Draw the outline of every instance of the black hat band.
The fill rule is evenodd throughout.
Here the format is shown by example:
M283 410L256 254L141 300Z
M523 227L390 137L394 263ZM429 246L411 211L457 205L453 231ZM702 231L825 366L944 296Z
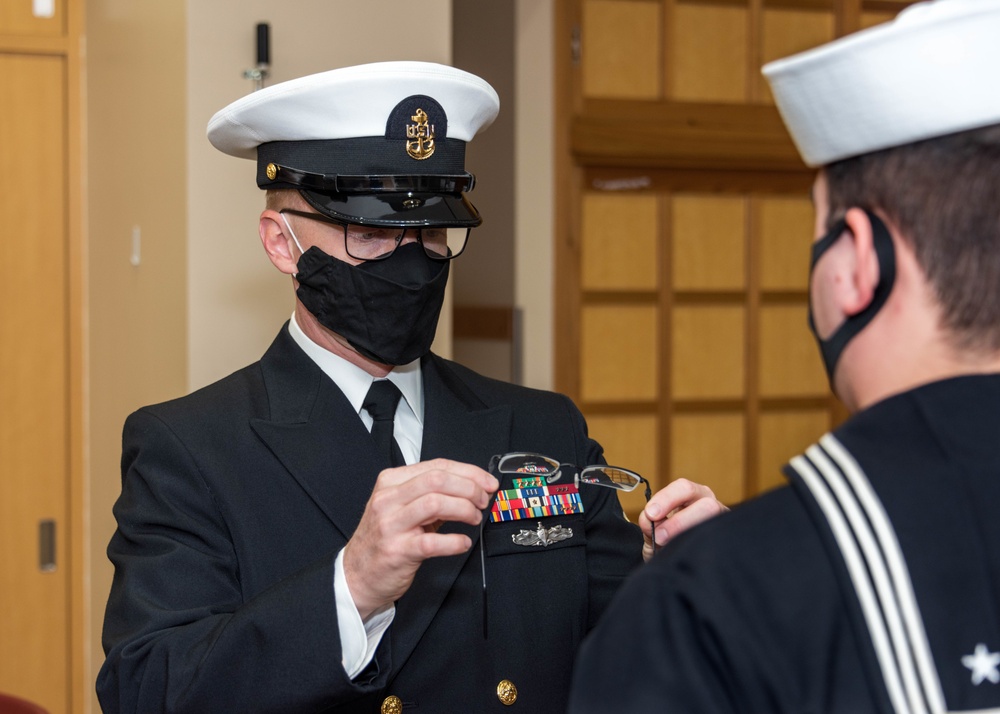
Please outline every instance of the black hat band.
M400 145L400 140L378 136L329 140L280 141L261 144L257 150L257 186L263 189L300 188L299 184L284 179L279 171L274 178L268 178L268 166L293 167L299 172L321 176L330 175L330 169L335 167L338 176L412 176L418 172L423 175L451 177L468 175L465 170L465 141L445 138L437 139L434 154L419 162L412 159Z
M457 175L351 175L313 173L286 166L270 163L265 168L265 174L269 182L268 188L283 186L311 190L324 193L434 193L457 194L472 190L475 184L475 176L468 173Z

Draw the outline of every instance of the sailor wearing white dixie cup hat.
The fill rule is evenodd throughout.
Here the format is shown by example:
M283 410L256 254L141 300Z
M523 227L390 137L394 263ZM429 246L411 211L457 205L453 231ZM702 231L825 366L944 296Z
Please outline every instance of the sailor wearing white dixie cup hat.
M894 21L764 67L780 111L807 164L820 168L813 191L816 219L810 290L811 321L835 392L854 415L784 467L791 486L771 492L696 530L633 577L579 654L570 712L802 712L1000 712L1000 473L1000 83L1000 3L996 0L940 0L908 8ZM628 638L630 657L608 658L606 652Z
M498 113L497 96L485 81L457 69L426 63L394 62L341 69L269 87L235 102L211 119L208 137L222 151L257 161L257 182L268 194L258 227L268 258L296 287L295 313L260 361L192 395L131 414L123 438L123 491L115 511L119 527L107 550L117 569L103 632L107 657L96 687L104 711L277 712L485 712L516 704L517 711L546 714L564 709L575 645L605 608L624 576L642 561L643 533L624 518L614 490L582 487L571 511L532 512L529 522L480 522L501 482L485 470L495 455L537 451L569 464L603 464L601 445L588 438L583 416L567 398L486 378L429 352L448 266L480 218L464 194L473 184L464 164L465 144ZM693 485L683 502L663 504L668 512L690 503L688 523L717 502ZM525 528L569 535L532 549L511 539ZM462 244L450 242L448 231L457 227ZM484 581L494 607L485 609Z

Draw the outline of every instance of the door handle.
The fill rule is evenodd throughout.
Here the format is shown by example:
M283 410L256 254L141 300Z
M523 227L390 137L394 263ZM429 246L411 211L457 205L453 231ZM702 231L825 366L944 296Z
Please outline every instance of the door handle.
M39 522L39 567L42 572L53 572L56 568L56 522L52 519L44 519Z

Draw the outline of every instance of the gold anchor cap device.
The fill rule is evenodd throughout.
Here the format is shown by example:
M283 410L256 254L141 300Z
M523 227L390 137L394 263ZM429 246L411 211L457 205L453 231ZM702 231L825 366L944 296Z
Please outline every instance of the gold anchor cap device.
M257 185L262 189L297 189L316 211L343 223L393 227L474 227L483 221L465 194L474 187L475 177L464 168L466 143L495 120L499 110L499 97L484 79L453 67L427 62L383 62L336 69L276 84L243 97L217 112L209 122L207 134L211 144L228 155L257 160Z

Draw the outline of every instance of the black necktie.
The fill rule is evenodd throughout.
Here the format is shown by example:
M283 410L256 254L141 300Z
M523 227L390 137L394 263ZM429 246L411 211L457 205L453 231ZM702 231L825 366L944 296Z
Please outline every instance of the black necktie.
M402 395L398 388L389 380L376 380L372 384L363 402L363 408L373 417L373 424L371 432L376 448L382 460L383 468L390 466L401 466L406 463L393 436L393 420L400 399Z

